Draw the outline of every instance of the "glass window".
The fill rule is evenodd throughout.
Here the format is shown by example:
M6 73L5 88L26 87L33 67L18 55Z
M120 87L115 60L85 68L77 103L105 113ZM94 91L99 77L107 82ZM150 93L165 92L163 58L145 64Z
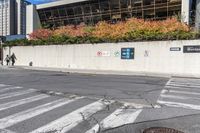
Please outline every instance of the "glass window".
M74 14L73 8L67 8L67 12L68 16L73 16Z
M45 13L43 12L39 12L39 16L41 20L45 20L46 18Z
M59 13L57 9L55 9L51 12L53 13L53 17L59 17Z
M84 8L84 14L90 14L91 12L90 5L85 5Z
M106 2L100 2L100 4L101 12L105 12L110 10L108 1L104 1Z
M108 21L112 19L111 18L110 15L102 15L102 20Z
M102 16L94 16L93 19L93 23L95 24L99 22L99 20L100 22L102 18L100 17Z
M91 5L92 9L92 12L95 13L99 13L100 12L99 5L100 4L93 4Z
M61 17L62 16L63 18L63 16L67 16L65 9L66 8L63 8L59 9L59 13Z
M69 21L68 20L64 20L64 25L68 25L69 23Z
M131 3L132 3L132 7L141 7L142 5L142 0L132 0Z
M79 24L83 22L84 22L82 17L78 17L80 18L76 18L77 25L78 24Z
M154 0L143 0L143 4L146 5L153 5L154 4Z
M122 8L128 8L130 5L130 1L128 0L120 0L121 9Z
M47 19L51 19L52 15L51 11L47 11L45 12Z
M119 5L119 0L110 0L110 4L111 10L118 10L120 6Z
M76 25L76 20L74 19L69 19L69 24L72 25Z
M155 3L167 3L167 0L155 0Z
M81 15L82 13L82 9L79 5L78 7L75 7L74 10L75 15Z
M85 24L92 24L92 18L90 17L85 17L84 20Z

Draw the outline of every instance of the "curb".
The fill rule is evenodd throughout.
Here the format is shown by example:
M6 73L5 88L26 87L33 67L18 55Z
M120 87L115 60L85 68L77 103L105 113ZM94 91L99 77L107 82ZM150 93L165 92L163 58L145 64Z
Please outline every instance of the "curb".
M57 68L40 67L18 66L15 66L15 68L23 69L28 70L45 71L59 72L79 74L86 74L103 75L112 75L129 76L136 76L157 77L167 78L171 78L171 75L166 74L154 73L135 72L129 71L115 71L103 70L105 71L101 70L89 70L77 69L73 69Z
M113 75L130 76L139 76L154 77L171 78L187 78L200 79L200 75L190 75L174 74L158 73L153 73L141 72L125 71L114 71L104 70L106 71L100 70L89 70L77 69L73 69L57 68L40 67L18 66L0 66L0 70L1 68L6 69L13 68L29 70L44 71L60 72L69 73L85 74L89 74L106 75Z

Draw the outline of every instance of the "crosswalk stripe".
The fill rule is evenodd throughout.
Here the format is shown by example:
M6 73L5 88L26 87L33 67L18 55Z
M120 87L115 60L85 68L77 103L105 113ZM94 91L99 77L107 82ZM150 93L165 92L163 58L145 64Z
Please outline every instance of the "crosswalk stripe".
M108 105L112 103L112 100L111 102L107 102L100 100L95 102L78 109L56 120L48 124L33 131L30 133L42 133L47 132L56 131L60 133L64 133L70 130L76 126L83 121L87 119L92 115L97 112L103 109Z
M166 89L165 90L164 88L161 92L161 94L165 94L166 93L170 91Z
M200 93L194 92L185 91L171 90L166 90L169 92L183 94L187 94L196 95L200 95Z
M11 90L24 88L22 87L9 87L7 88L2 89L1 88L0 93L5 92Z
M187 90L192 91L190 90L200 91L200 88L195 88L185 87L171 86L165 86L165 89L174 89L183 90Z
M163 104L169 106L176 107L180 107L189 109L200 110L200 105L188 104L178 102L174 102L166 101L159 100L157 101L159 104Z
M41 95L35 95L37 96L30 97L23 99L22 99L15 101L10 102L2 104L0 104L0 111L14 107L28 103L40 100L45 98L50 97L50 96L43 94L39 94Z
M172 82L172 80L174 79L169 79L169 81L165 84L168 85Z
M15 133L15 132L5 129L0 129L0 133Z
M71 99L67 99L65 98L54 101L43 105L38 106L34 108L29 109L15 114L9 116L4 118L0 119L0 128L6 128L16 124L23 121L34 117L49 111L62 106L70 103L81 98L84 98L82 97L76 97L78 98Z
M187 100L185 99L190 100L188 99L200 100L200 98L196 97L182 96L172 95L166 94L168 95L164 94L159 95L164 98L168 98L177 99Z
M167 98L178 99L183 99L181 100L189 99L189 97L186 97L174 95L169 95L161 94L160 96L163 98Z
M9 86L11 85L0 84L0 87L4 87Z
M200 79L188 79L190 78L184 79L176 78L172 78L171 82L178 82L191 83L195 83L199 84L200 80Z
M186 82L174 82L172 81L168 84L174 85L175 84L182 85L191 86L189 85L195 86L199 86L200 88L200 84L196 83Z
M158 99L157 103L162 104L167 106L183 108L189 109L200 110L200 105L197 104L199 103L195 101L200 100L200 83L199 85L200 80L196 80L190 79L192 80L184 79L173 79L173 78L169 80L162 91L161 90L161 94Z
M87 131L85 132L88 133L97 133L101 130L104 129L104 130L106 129L118 127L123 125L128 124L134 123L139 114L142 112L142 109L125 109L121 108L123 109L118 109L116 110L110 115L100 122L100 124L96 124L94 127Z
M166 86L174 86L179 87L183 87L196 88L200 88L200 86L194 85L180 84L172 83L174 84L171 83Z
M16 92L8 93L2 94L0 95L0 99L3 99L13 97L22 95L34 92L37 90L34 89L28 89L30 90Z

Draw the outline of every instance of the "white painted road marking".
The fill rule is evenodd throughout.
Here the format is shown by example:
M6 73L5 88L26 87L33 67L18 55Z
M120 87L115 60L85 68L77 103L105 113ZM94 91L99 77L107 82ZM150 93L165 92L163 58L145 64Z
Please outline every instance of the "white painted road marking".
M196 92L183 91L173 90L165 90L165 92L163 93L169 92L183 94L187 94L196 95L200 95L200 93Z
M121 108L123 109L118 109L109 116L100 122L100 124L95 125L95 126L86 132L87 133L98 133L100 129L104 129L104 130L106 129L118 127L123 125L128 124L134 123L139 114L142 112L142 109L125 109Z
M187 100L191 99L196 100L200 100L200 98L196 97L183 96L171 95L161 94L160 96L163 98L167 98L178 99Z
M97 112L103 109L108 105L112 103L112 102L105 103L104 101L100 100L98 101L93 103L85 106L70 113L48 124L33 131L30 133L43 133L52 131L56 131L60 133L65 133L73 128L86 119L87 119L92 115Z
M1 87L11 86L11 85L0 84L0 88Z
M200 88L198 89L199 88L194 88L184 87L170 86L165 86L165 90L166 88L167 90L170 89L182 90L191 91L195 91L200 92Z
M0 129L0 133L15 133L15 132L5 129Z
M188 81L177 81L179 80L175 81L174 79L168 84L173 84L171 85L175 84L182 85L191 86L189 85L195 86L199 86L200 88L200 80L196 81L198 82Z
M192 82L197 80L177 79L179 78L175 79L171 78L167 83L165 87L161 92L161 94L159 98L158 99L157 103L162 104L167 106L183 108L189 109L200 110L200 106L198 100L200 100L199 95L200 97L200 87L198 83L194 83ZM195 104L194 100L198 101ZM200 82L200 80L197 81ZM181 98L181 102L180 100ZM165 99L166 98L168 99Z
M189 109L200 110L200 105L188 104L178 102L174 102L166 101L158 100L157 102L161 104L163 104L169 106L176 107L180 107Z
M165 84L168 85L172 82L172 80L174 79L169 79L169 81Z
M7 87L9 88L0 89L0 93L5 92L11 90L24 88L22 87Z
M28 89L28 90L16 92L8 93L2 94L0 95L0 99L3 99L13 97L22 95L34 92L37 90L34 89Z
M29 109L22 112L17 113L4 118L0 119L0 128L6 128L11 126L15 124L23 121L34 117L38 115L42 114L49 111L62 106L70 103L81 98L84 98L82 97L78 97L74 99L67 99L65 98L54 101L43 105L38 106L34 108Z
M32 133L41 133L54 131L58 133L65 133L69 131L73 128L99 111L103 110L105 108L109 105L113 103L115 101L109 101L99 100L95 102L82 107L77 109L74 111L68 114L66 114L60 118L49 123L47 123L41 127L36 127L38 128L33 131L30 132ZM0 132L3 131L8 131L5 133L12 133L14 132L5 130L21 122L25 122L30 119L34 117L39 116L50 111L68 104L79 99L83 98L85 97L76 97L73 99L68 98L70 99L65 98L57 100L25 110L12 114L1 119L0 120ZM127 124L134 123L136 119L141 112L144 105L123 103L124 104L123 108L118 109L114 111L111 115L107 116L104 120L101 121L101 126L105 129L112 128L120 126ZM29 103L49 97L50 97L50 95L42 94L35 95L34 96L28 97L21 99L1 104L0 105L0 111L9 109L13 107L21 107L18 105L23 105ZM26 94L38 91L35 89L31 89L25 90L20 88L24 88L22 87L13 87L11 86L7 87L7 86L0 89L0 92L4 93L0 95L0 99L9 98ZM95 125L92 129L88 130L88 132L93 131L92 133L94 133L94 131L98 131L100 126L99 125ZM138 109L128 109L129 106L133 106L137 108ZM8 92L11 90L15 90L16 88L16 92Z
M39 94L41 95L32 96L34 97L29 97L27 98L14 101L2 104L0 104L0 111L14 107L28 103L35 101L37 101L45 98L50 97L50 96L43 94Z

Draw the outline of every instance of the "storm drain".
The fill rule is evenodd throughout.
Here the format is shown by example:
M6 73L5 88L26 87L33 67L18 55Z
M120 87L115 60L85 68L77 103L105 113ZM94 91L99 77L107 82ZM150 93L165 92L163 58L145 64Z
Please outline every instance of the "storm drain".
M154 127L146 129L145 129L143 133L185 133L174 129L162 127Z

